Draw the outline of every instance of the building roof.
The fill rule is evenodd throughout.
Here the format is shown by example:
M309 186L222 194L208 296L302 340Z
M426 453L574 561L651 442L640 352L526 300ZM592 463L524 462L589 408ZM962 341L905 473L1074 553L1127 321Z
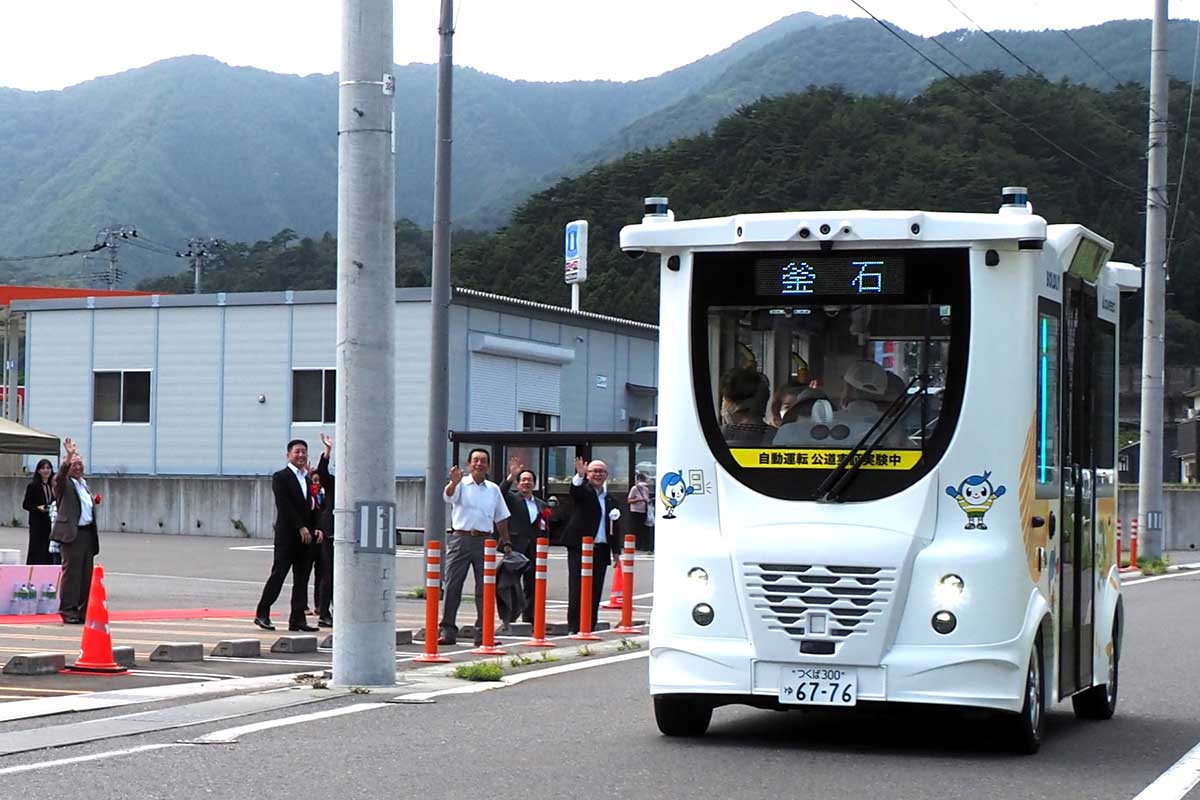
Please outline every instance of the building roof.
M63 290L77 293L58 295L40 295L26 299L12 299L12 310L26 312L99 308L103 309L136 308L329 304L336 303L336 291L332 290L168 295L128 292L105 292L85 290ZM658 331L657 325L586 311L575 311L569 308L465 288L455 288L451 299L461 305L474 306L496 305L574 319L579 322L597 322L654 334ZM428 287L396 288L396 302L430 302L432 290Z
M132 296L147 296L152 293L135 291L117 290L103 290L91 288L81 288L15 285L6 285L0 284L0 306L11 306L15 301L34 300L48 300L70 298Z

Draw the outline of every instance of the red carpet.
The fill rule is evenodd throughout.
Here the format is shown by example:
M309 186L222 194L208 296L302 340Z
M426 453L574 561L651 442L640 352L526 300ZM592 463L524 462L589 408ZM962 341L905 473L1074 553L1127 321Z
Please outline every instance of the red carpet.
M110 622L162 620L182 620L208 618L237 618L252 619L254 612L243 610L213 609L200 608L192 609L140 610L110 612ZM0 615L0 625L21 624L46 624L61 623L61 616L57 614L19 615Z

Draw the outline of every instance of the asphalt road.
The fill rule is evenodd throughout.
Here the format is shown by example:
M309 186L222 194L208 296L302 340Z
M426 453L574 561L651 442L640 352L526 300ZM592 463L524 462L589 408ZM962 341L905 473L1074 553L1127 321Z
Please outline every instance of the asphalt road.
M1108 723L1075 721L1068 704L1054 707L1041 753L1030 758L1008 754L993 739L987 721L953 714L888 711L870 714L773 712L736 708L718 709L708 736L695 742L665 739L655 729L645 686L646 661L638 659L538 679L481 694L439 697L434 704L390 706L244 734L237 744L182 746L174 744L238 723L227 722L0 759L0 782L5 797L60 796L86 785L90 798L280 798L297 796L372 798L425 797L558 798L575 794L591 797L884 798L1132 798L1200 741L1200 691L1193 676L1200 635L1194 612L1200 597L1200 574L1127 586L1128 623L1118 715ZM168 747L12 774L11 767L155 744ZM372 698L351 697L261 716L276 719L361 703Z

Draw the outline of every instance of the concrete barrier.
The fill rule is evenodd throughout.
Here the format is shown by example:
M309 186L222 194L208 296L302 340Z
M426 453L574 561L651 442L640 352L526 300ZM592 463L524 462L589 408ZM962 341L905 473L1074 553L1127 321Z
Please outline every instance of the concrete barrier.
M128 667L135 667L135 649L131 646L113 646L113 658L114 662L121 666Z
M319 647L323 649L333 649L333 644L334 638L332 634L325 637L320 643Z
M45 652L34 653L14 655L8 660L3 669L3 674L10 675L40 675L55 674L65 669L67 656L63 653Z
M158 645L152 652L150 656L150 662L187 662L202 661L204 656L202 643L196 642L186 643L167 643Z
M318 645L318 638L313 635L302 635L298 636L285 636L279 637L269 650L273 653L312 653L317 651Z
M414 632L410 629L395 629L395 645L409 645L413 643L414 636L413 635Z
M261 656L261 640L254 638L221 640L210 650L210 656L244 658L257 658Z

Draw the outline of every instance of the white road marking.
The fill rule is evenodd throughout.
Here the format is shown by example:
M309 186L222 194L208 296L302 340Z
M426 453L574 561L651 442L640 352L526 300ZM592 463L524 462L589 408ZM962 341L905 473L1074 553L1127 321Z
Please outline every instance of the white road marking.
M58 767L74 764L101 760L144 752L169 748L188 746L182 743L159 743L139 746L120 750L110 751L81 756L0 768L0 775L8 775Z
M143 579L158 579L176 581L188 581L241 584L260 586L265 582L261 580L255 581L250 580L226 579L172 575L114 572L106 571L107 576L129 577Z
M376 702L374 703L361 703L330 710L265 721L216 731L191 740L194 744L206 744L237 743L239 736L265 730L361 712L378 708L386 707L388 703Z
M415 702L433 699L441 696L476 693L519 684L534 679L631 660L649 656L648 651L640 651L537 670L506 677L497 682L483 682L434 691L413 693L398 696L396 700ZM241 736L266 730L387 707L397 703L393 702L374 702L356 704L335 709L271 720L215 731L189 741L198 744L236 743Z
M1192 575L1195 576L1195 571L1191 569L1187 569L1160 575L1140 578L1133 580L1121 580L1121 586L1129 586Z
M394 557L405 559L425 559L424 549L414 548L402 549L398 548ZM273 553L273 545L268 544L260 545L232 546L227 549L232 551ZM635 557L635 562L653 562L655 557L652 553L637 553ZM555 561L565 561L567 557L565 552L550 552L549 559Z
M1200 781L1200 744L1197 744L1152 783L1139 793L1133 800L1179 800L1189 793Z
M166 670L130 669L129 674L140 675L178 677L202 680L223 679L238 679L244 676L239 675L212 673L178 672Z

